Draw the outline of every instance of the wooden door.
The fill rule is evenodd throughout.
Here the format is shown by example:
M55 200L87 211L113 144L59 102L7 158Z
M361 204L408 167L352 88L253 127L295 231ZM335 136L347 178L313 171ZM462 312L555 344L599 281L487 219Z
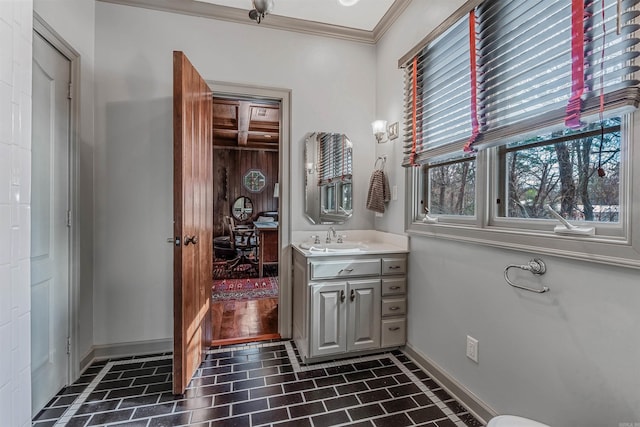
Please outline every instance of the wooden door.
M69 380L69 301L70 279L69 265L70 245L69 221L70 197L69 191L70 117L69 85L71 80L71 62L34 30L33 37L33 57L32 96L33 102L32 141L31 250L31 354L32 410L34 416Z
M318 284L312 286L312 300L311 315L312 323L310 328L311 342L311 357L330 355L346 351L346 326L347 304L346 293L347 285L343 282L335 284Z
M204 353L211 341L210 293L212 282L213 179L212 162L212 94L207 84L182 52L176 51L173 56L174 64L174 235L175 239L174 254L174 337L173 394L183 394L194 373L202 361Z
M347 351L353 351L375 349L380 347L380 329L381 315L380 282L379 278L374 280L350 281L348 289L349 293L348 324Z

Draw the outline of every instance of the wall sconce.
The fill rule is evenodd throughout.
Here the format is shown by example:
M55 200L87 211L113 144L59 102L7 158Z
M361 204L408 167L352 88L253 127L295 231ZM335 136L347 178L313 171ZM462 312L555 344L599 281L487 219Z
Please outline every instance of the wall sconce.
M398 122L393 123L387 127L387 120L377 120L371 123L373 133L378 143L383 143L392 140L396 139L398 136Z

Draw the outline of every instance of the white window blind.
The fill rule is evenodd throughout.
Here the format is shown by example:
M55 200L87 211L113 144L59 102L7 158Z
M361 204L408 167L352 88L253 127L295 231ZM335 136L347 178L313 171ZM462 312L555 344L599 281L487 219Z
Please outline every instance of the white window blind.
M416 134L415 163L419 164L434 156L434 149L456 143L462 147L471 134L470 108L471 90L469 44L469 28L468 17L465 16L421 51L416 58L417 73L414 77L412 62L405 68L405 158L403 165L408 167L413 147L413 105L414 79L416 88Z
M481 4L478 8L479 38L481 47L478 61L484 75L479 108L483 133L515 124L533 116L538 116L552 109L558 109L560 118L564 117L565 107L571 93L571 2L564 0L543 0L537 2L489 1Z
M571 37L571 2L564 0L543 0L535 3L494 0L484 2L477 8L480 44L479 71L485 79L480 90L480 116L483 129L475 148L481 148L540 133L541 129L563 129L568 102L571 95L572 72ZM606 33L603 33L602 0L588 0L583 3L585 8L584 73L585 86L582 98L581 115L584 123L597 120L600 104L600 77L603 76L604 108L610 114L620 114L625 108L632 109L638 106L638 82L633 76L638 67L631 61L637 54L638 38L636 32L640 27L634 22L638 0L622 1L623 13L620 17L621 34L617 35L618 19L617 0L604 0ZM602 58L604 34L604 63Z
M477 91L480 134L473 147L480 149L508 142L544 131L563 128L568 101L571 96L572 76L571 22L572 4L566 0L541 0L534 2L503 0L486 0L475 9L477 42ZM414 148L414 115L416 132L414 164L428 163L431 158L459 153L462 146L471 135L469 38L459 36L467 18L463 18L449 30L424 47L417 55L417 72L414 77L412 62L405 64L405 166L410 165ZM636 76L640 25L636 24L640 0L621 0L618 10L618 0L604 0L604 23L602 17L602 0L585 0L584 75L585 87L581 105L581 115L584 122L598 120L601 87L604 93L604 109L609 117L638 107L640 98ZM448 69L447 82L467 81L459 87L457 92L443 103L437 103L443 87L429 83L438 81L437 67L428 67L423 64L454 63L466 56L467 65ZM416 80L417 101L414 112L412 87ZM450 47L459 42L466 54ZM465 108L457 100L467 99ZM428 118L436 118L436 124Z

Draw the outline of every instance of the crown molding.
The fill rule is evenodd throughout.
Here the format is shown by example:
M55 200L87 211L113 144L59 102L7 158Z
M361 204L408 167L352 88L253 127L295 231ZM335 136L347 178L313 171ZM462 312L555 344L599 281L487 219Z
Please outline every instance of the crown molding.
M374 43L377 43L398 18L405 10L411 2L411 0L395 0L389 9L381 19L372 32L373 34Z
M292 18L273 14L259 24L262 27L277 29L340 39L369 44L375 44L382 36L409 4L411 0L395 0L391 7L372 31L358 29L306 20ZM243 9L218 5L191 0L97 0L102 2L148 9L226 21L248 25L259 25L248 19L248 11Z

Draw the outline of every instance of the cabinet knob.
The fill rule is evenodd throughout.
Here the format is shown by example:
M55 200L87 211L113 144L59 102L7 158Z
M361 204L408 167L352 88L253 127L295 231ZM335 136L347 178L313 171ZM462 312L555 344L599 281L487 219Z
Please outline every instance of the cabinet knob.
M394 307L390 307L389 310L392 311L396 311L400 309L400 307L396 306L392 306Z
M396 331L400 329L400 327L396 326L397 327L392 327L388 328L390 332L391 331Z
M388 289L393 290L397 290L401 288L400 286L392 286Z
M398 265L392 265L388 267L388 268L393 270L402 268Z
M349 273L353 271L353 268L345 268L347 269L342 269L337 273L340 274L342 273L345 272Z
M344 302L345 300L345 294L344 290L341 290L340 293L340 298L341 302Z
M355 290L353 289L351 289L350 296L350 300L353 302L355 299Z

